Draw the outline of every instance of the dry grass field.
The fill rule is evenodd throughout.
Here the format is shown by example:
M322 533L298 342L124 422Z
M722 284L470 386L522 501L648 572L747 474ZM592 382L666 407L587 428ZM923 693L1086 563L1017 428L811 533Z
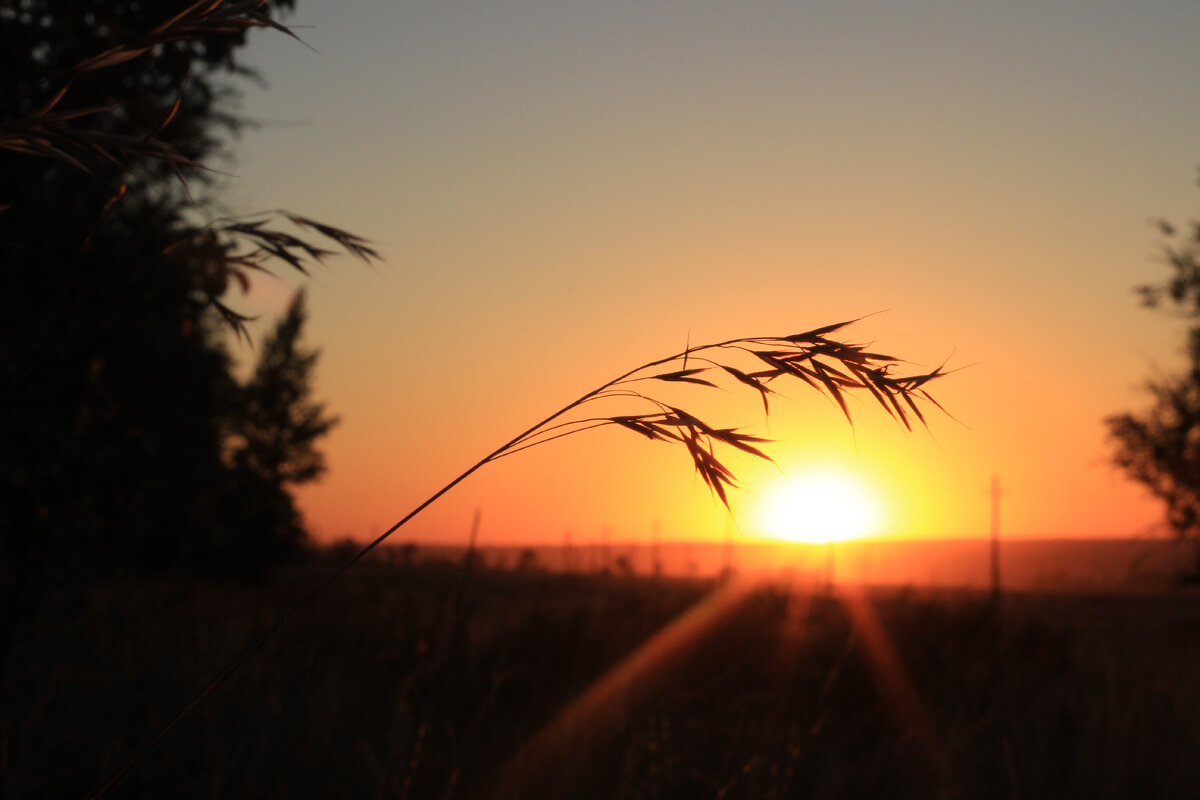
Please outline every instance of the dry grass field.
M775 586L737 588L696 581L476 569L468 579L456 564L397 566L366 563L299 615L221 691L199 708L113 794L118 797L676 798L895 797L1185 797L1200 793L1200 682L1200 599L1177 591L1123 595L1009 594L997 611L981 593L892 589L839 597ZM309 565L281 573L269 587L161 583L104 586L78 596L46 599L37 618L22 628L4 675L0 767L6 797L81 797L324 569Z

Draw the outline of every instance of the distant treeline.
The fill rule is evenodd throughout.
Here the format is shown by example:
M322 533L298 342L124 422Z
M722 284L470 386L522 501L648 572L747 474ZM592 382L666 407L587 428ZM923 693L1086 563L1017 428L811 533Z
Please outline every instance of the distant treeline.
M479 568L644 576L659 574L676 577L714 577L726 572L752 576L877 584L985 588L990 585L989 541L983 538L942 540L869 540L822 545L763 542L703 542L625 543L536 546L509 545L480 547L471 553L473 565ZM1170 585L1187 565L1189 553L1177 541L1160 539L1020 539L1001 543L1001 578L1004 588L1029 590L1152 589ZM462 566L468 554L466 546L410 543L383 546L372 556L375 562L395 565L440 563ZM328 548L333 556L350 553L351 543L343 542Z

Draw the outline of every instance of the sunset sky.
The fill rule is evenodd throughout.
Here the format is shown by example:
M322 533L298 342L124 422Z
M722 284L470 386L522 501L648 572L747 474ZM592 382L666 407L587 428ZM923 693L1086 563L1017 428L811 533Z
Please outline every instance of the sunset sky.
M1192 2L692 3L377 2L301 0L289 23L313 50L273 31L255 34L245 55L270 85L246 92L242 112L264 124L238 141L223 198L233 213L285 207L373 239L387 262L372 268L340 258L309 280L309 341L321 347L317 392L344 421L326 442L330 474L300 495L311 529L321 539L378 534L491 449L577 396L629 368L697 343L754 335L784 335L867 314L845 336L924 367L964 367L932 388L955 419L931 414L929 431L905 432L865 398L852 405L853 429L831 402L793 385L765 425L758 397L742 392L677 395L713 422L776 437L771 453L787 475L831 465L874 487L888 536L937 537L986 535L990 476L1003 481L1002 530L1010 536L1143 536L1160 517L1158 505L1109 466L1103 417L1145 405L1138 383L1177 364L1182 323L1138 307L1132 286L1163 277L1153 219L1187 220L1198 208L1200 7ZM730 524L681 450L614 429L587 433L490 465L416 519L394 539L462 543L477 508L485 543L583 541L648 539L657 522L663 539L720 538ZM780 470L737 460L748 490L732 501L742 535L755 536L755 505L771 492ZM282 308L295 281L262 282L244 306L268 316Z

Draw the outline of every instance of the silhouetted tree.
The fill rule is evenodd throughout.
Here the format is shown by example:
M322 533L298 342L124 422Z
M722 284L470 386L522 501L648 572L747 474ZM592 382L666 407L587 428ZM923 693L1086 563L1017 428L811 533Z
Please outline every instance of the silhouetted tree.
M265 340L254 374L234 392L236 399L227 418L224 442L231 490L226 496L231 502L225 525L236 534L231 538L245 570L255 571L298 554L307 536L288 489L317 479L325 470L325 461L316 444L337 424L337 418L326 413L324 405L312 400L312 377L319 353L302 346L301 337L307 314L303 289L295 295L285 315Z
M1180 373L1149 379L1145 385L1153 402L1145 412L1114 415L1106 420L1109 436L1114 446L1114 461L1132 478L1145 486L1166 505L1166 520L1176 536L1195 545L1195 561L1188 576L1192 580L1200 579L1200 324L1188 331L1185 352L1187 364ZM1163 257L1172 272L1162 284L1148 284L1136 288L1145 306L1152 308L1164 308L1191 319L1200 319L1200 222L1192 222L1184 232L1164 220L1158 226L1167 240L1163 248Z
M78 625L93 626L85 595L95 579L168 573L255 577L299 549L305 532L288 489L320 473L316 442L333 422L308 396L315 355L298 348L304 313L299 302L264 351L259 372L243 385L234 379L226 343L246 328L224 300L276 260L300 270L331 252L308 241L318 237L366 260L376 255L358 236L279 210L244 220L221 218L216 202L219 159L243 121L232 112L239 82L253 75L235 58L250 27L283 28L269 16L293 0L0 0L0 727L5 733L4 763L19 762L45 747L37 724L39 697L74 704L80 685L62 690L57 660L75 656ZM115 687L100 667L87 680L98 696ZM130 616L108 632L118 640L139 621ZM72 726L109 724L84 710ZM137 707L145 680L121 705ZM136 729L117 720L118 740ZM287 444L277 456L269 444Z
M254 373L239 392L240 401L237 413L231 420L230 443L233 464L270 482L282 485L298 485L313 481L325 471L324 457L314 445L336 425L337 418L327 414L324 405L311 399L312 374L320 352L305 348L300 341L307 314L305 293L300 289L293 298L286 314L266 338Z
M230 466L229 423L245 411L246 392L232 378L225 340L243 321L221 301L227 290L247 287L251 276L273 257L302 270L304 261L330 252L268 225L269 218L198 223L215 215L213 174L201 166L225 150L225 137L244 123L231 111L239 80L253 75L235 59L248 27L281 27L269 17L273 8L291 8L292 0L221 2L106 0L0 0L0 590L0 621L10 619L27 584L55 574L77 577L210 568L231 556L233 497L255 498L291 532L299 524L284 485L272 479ZM362 258L375 256L361 239L299 216L283 213L282 218L331 240Z

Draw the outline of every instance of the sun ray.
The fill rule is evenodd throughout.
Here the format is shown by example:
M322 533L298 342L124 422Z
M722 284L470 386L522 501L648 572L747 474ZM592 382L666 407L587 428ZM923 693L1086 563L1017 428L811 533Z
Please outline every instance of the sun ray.
M734 618L751 596L749 583L732 581L721 586L696 605L655 634L640 647L600 678L538 733L529 739L502 772L493 797L555 796L545 792L547 787L578 771L583 763L606 742L619 735L630 711L653 694L673 668L685 663L695 650L719 628Z
M942 747L930 716L891 637L880 619L873 602L862 586L838 585L836 597L848 615L868 661L881 695L900 733L912 737L931 771L936 772L943 787L951 785L951 767L946 756L948 751Z

